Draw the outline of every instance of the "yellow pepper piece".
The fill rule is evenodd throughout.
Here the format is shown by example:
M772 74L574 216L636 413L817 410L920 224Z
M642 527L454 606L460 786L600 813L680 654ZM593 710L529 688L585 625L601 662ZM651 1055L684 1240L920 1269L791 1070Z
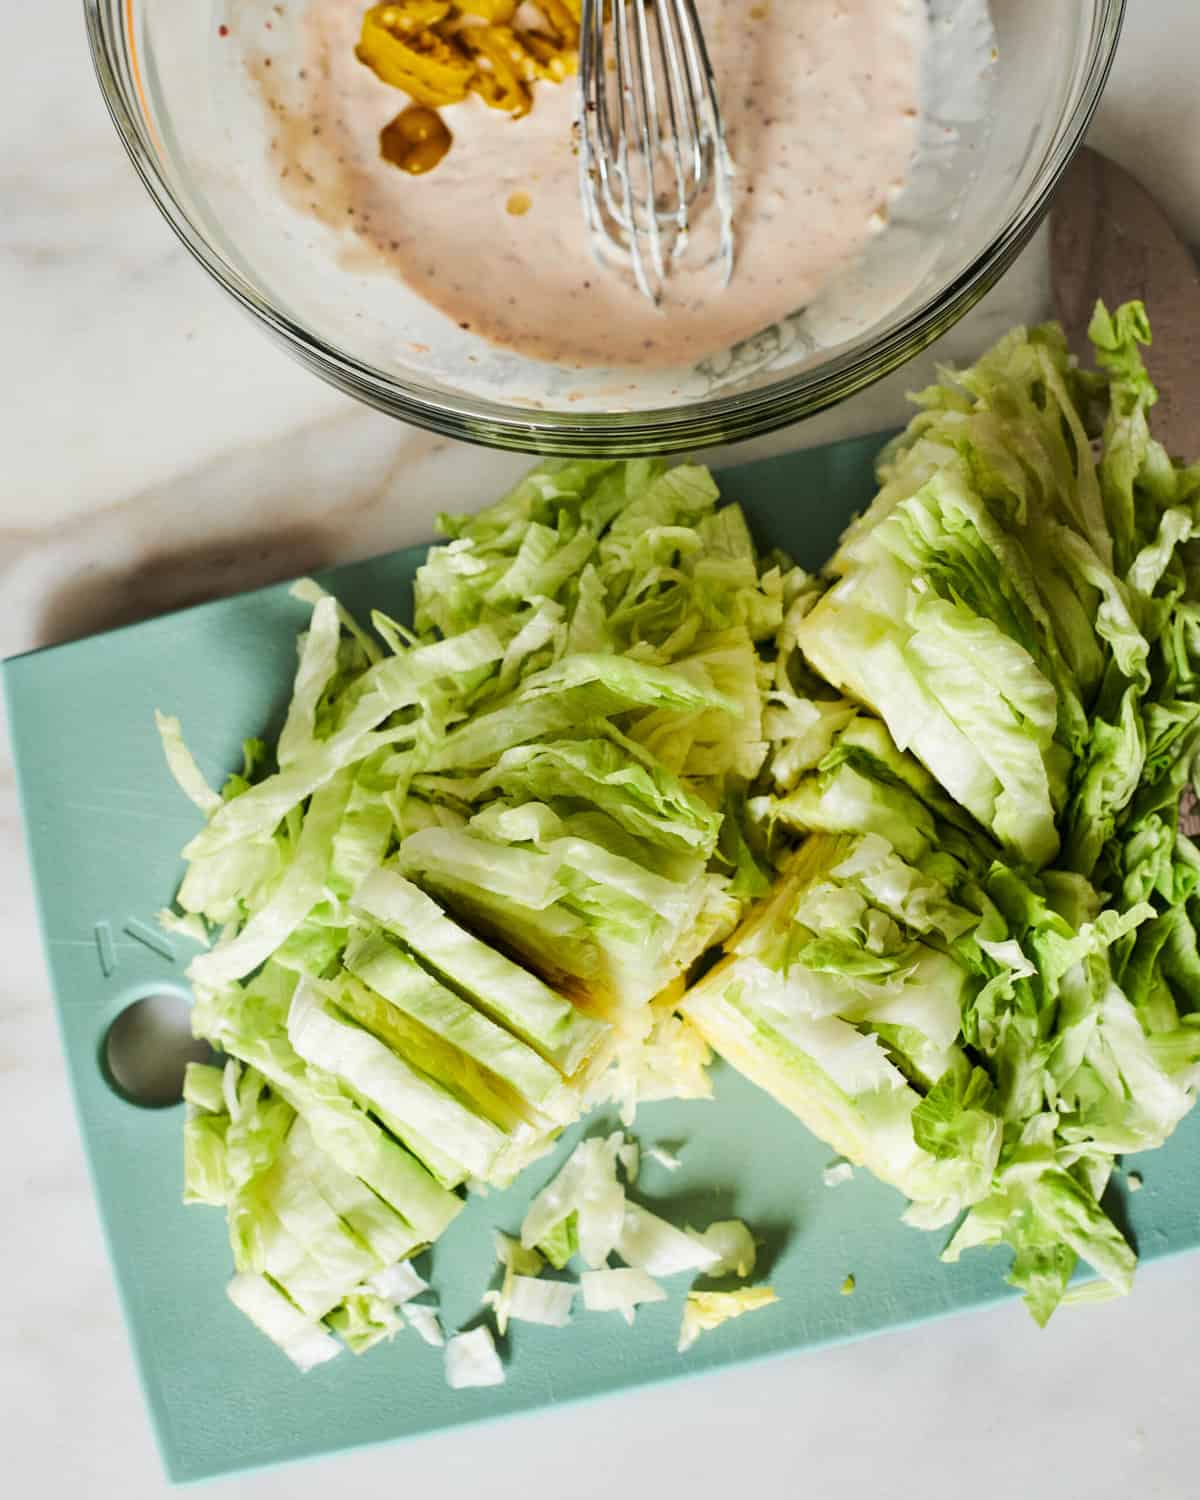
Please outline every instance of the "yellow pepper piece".
M389 0L389 3L375 7L383 24L391 31L402 34L435 28L450 15L456 7L452 0Z
M478 65L470 87L491 107L502 110L517 118L528 114L532 106L532 96L527 84L533 82L536 76L528 53L511 28L497 25L466 27L459 35L462 43L483 65Z
M577 72L578 64L577 36L573 46L565 51L557 39L540 31L529 30L521 33L521 39L531 57L537 78L549 82L560 83Z
M577 48L581 17L581 0L538 0L538 8L545 17L550 30Z
M382 157L411 175L422 175L437 166L450 148L453 137L439 115L428 107L410 105L391 121L380 134L380 149Z
M577 72L580 0L536 0L546 26L527 29L508 25L516 12L518 0L395 0L392 4L375 5L364 17L357 57L385 82L408 93L415 102L433 108L462 101L472 91L490 106L521 117L533 106L529 86L539 79L558 83Z
M481 18L491 23L504 24L510 23L517 8L517 0L459 0L458 8L467 15Z
M365 14L356 56L385 82L407 93L413 101L431 108L459 102L467 96L476 70L470 58L450 40L431 28L447 19L453 6L440 0L407 0L403 3L375 6Z
M384 82L405 92L416 106L431 110L463 101L472 91L489 106L518 118L529 113L533 105L532 87L538 80L559 83L577 72L581 0L535 0L545 25L533 27L512 26L519 0L396 0L370 8L364 16L356 56ZM410 172L426 172L444 156L451 138L443 125L435 132L427 119L420 125L431 132L426 140L411 140L406 132L416 124L405 113L387 126L381 148L386 158Z

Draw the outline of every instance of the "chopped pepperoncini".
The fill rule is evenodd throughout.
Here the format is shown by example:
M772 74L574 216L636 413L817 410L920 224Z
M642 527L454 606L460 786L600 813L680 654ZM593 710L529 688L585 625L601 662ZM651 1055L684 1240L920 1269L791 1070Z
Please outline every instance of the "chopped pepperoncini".
M373 7L365 14L356 56L383 81L405 92L415 104L431 110L460 102L473 92L487 105L519 119L532 109L532 86L539 81L560 83L577 72L581 0L535 0L544 24L536 27L513 25L519 0L399 0ZM397 163L400 143L394 132L384 156ZM414 170L425 171L445 154L450 138L449 131L435 160ZM424 162L433 151L419 151L415 159Z
M506 24L511 21L517 8L518 0L458 0L457 8L468 15L481 18L490 23Z
M472 60L435 28L452 14L455 7L440 0L406 0L402 3L376 6L366 14L356 56L385 82L405 92L415 103L435 107L461 101L467 96L475 70Z
M383 158L412 175L421 175L433 169L444 157L452 142L452 134L438 113L422 105L412 104L393 119L380 133L380 148Z

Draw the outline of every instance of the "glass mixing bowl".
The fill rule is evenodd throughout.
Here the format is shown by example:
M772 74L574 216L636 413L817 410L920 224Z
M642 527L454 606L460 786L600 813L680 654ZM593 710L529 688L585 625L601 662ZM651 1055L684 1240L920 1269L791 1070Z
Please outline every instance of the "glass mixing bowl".
M794 421L849 396L904 362L944 332L996 282L1032 235L1099 99L1119 37L1125 0L927 0L933 38L925 64L923 132L912 178L881 234L828 292L784 322L684 371L568 371L492 348L427 305L397 278L362 266L337 234L291 208L271 175L268 114L230 40L269 23L281 72L300 41L297 17L317 0L83 0L95 66L112 117L135 167L169 223L199 262L292 353L332 384L392 415L457 438L543 453L639 454L679 450L747 438Z

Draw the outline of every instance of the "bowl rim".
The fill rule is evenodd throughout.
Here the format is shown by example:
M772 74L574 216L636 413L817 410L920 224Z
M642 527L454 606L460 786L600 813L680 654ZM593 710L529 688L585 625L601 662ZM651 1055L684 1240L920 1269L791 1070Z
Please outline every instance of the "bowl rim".
M134 168L166 222L196 261L293 356L336 388L393 417L444 436L496 448L568 456L598 453L636 457L741 441L773 431L841 402L907 362L947 331L997 283L1031 239L1047 211L1053 192L1082 141L1107 83L1123 27L1127 0L1094 0L1091 64L1072 110L1063 118L1032 189L998 233L948 282L878 340L866 335L817 370L783 377L751 392L714 396L697 402L640 412L576 413L522 411L499 401L430 391L361 363L274 307L247 278L225 261L191 219L160 166L156 148L161 147L144 92L134 24L134 0L82 0L94 70L111 119ZM110 16L119 8L120 28L115 35Z

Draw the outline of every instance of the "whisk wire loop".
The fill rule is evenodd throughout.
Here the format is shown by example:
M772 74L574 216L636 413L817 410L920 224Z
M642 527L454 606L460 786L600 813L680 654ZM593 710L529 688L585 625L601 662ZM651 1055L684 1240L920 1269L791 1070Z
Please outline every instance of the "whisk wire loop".
M639 290L657 305L669 279L681 265L693 239L697 221L708 212L716 216L715 247L704 264L715 264L724 285L733 270L732 165L727 147L714 74L694 0L610 0L611 22L606 25L604 0L582 0L579 79L579 180L583 210L593 252L602 261L630 267Z

